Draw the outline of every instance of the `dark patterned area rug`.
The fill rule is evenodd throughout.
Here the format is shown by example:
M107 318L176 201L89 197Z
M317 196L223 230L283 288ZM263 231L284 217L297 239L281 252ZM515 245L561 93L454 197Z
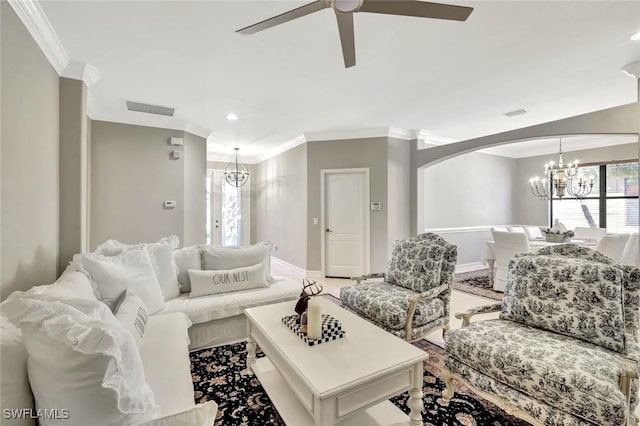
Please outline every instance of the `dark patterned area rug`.
M192 375L197 403L213 400L219 405L215 426L240 426L285 425L257 378L246 373L246 352L244 343L240 343L195 351L190 354ZM509 416L494 405L478 398L465 388L457 387L455 396L447 403L440 397L445 384L438 378L443 367L444 351L439 347L421 339L413 344L429 353L429 357L424 364L424 410L422 414L425 426L469 426L480 425L503 426L524 426L528 424ZM409 412L407 406L408 392L390 400L405 412ZM265 356L258 347L256 354L259 357Z
M479 270L461 273L456 273L454 277L454 281L452 285L453 289L463 292L496 300L501 301L503 296L502 292L494 291L489 281L488 268Z

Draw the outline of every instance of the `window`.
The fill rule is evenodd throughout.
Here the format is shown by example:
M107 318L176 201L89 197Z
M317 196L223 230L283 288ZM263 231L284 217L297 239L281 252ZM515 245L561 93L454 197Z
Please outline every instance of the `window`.
M580 199L565 196L562 200L554 198L550 201L551 223L556 217L569 228L582 227L596 227L607 228L609 232L618 233L624 233L637 232L640 225L640 214L638 201L639 189L639 171L638 162L622 162L579 167L583 176L594 176L595 182L592 191L586 198Z
M207 178L207 192L206 196L207 204L207 244L226 246L237 246L250 244L250 199L250 182L238 188L227 183L222 170L209 170Z

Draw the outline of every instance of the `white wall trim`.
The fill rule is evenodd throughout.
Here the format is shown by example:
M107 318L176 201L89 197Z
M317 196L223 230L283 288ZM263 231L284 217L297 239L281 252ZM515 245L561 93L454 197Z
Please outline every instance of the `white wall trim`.
M486 269L487 267L484 263L480 262L471 262L473 263L460 264L456 265L455 268L455 273L460 273L473 271L482 269Z
M511 224L506 225L491 225L479 226L463 227L441 228L428 228L423 231L438 234L468 233L475 232L481 232L490 231L494 227L503 227L526 226L543 226L541 225L529 225Z
M76 61L70 60L61 73L58 74L62 77L78 80L81 80L89 87L95 83L100 79L100 74L98 70L94 67L88 64Z
M321 279L321 271L306 270L297 266L287 262L275 256L271 256L272 264L278 265L278 266L298 275L302 278L315 279Z
M175 130L186 131L200 137L207 139L211 132L203 128L197 128L184 120L163 117L150 114L132 112L131 115L127 114L128 111L123 111L120 113L109 113L102 111L96 111L93 113L92 120L101 121L150 127Z
M325 227L325 182L327 174L336 173L365 173L365 195L364 199L365 207L365 228L364 243L365 255L364 274L370 273L370 218L371 214L370 209L370 168L345 168L343 169L321 169L321 189L320 193L321 199L321 223L320 230L321 252L321 263L320 278L326 277L325 256L326 245L325 240L326 236Z
M42 8L37 0L7 0L25 26L55 70L59 76L63 74L62 73L69 63L69 57L67 53Z
M269 151L265 154L258 156L252 164L256 164L263 161L276 156L282 153L294 148L307 142L305 135L301 135Z

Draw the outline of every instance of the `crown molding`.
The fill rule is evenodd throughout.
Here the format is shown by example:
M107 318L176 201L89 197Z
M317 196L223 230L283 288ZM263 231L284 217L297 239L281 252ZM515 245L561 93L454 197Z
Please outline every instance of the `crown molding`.
M61 75L69 63L69 57L42 8L37 0L8 0L8 1L35 41L58 74Z
M421 128L417 136L417 149L419 150L426 149L433 145L443 145L458 142L458 140L435 135L428 131Z
M307 142L305 135L301 135L275 148L268 151L267 153L257 157L256 159L256 163L264 161L268 159L276 156L284 152L294 148Z
M100 79L100 75L98 70L94 67L88 64L72 60L68 62L67 66L64 69L60 75L62 77L79 80L81 80L89 87Z
M149 114L124 111L120 112L107 112L97 110L90 115L92 120L134 125L183 131L188 132L206 139L210 136L211 131L183 120L173 118L154 116Z
M331 141L334 140L359 139L381 137L388 137L389 133L389 127L377 127L375 128L347 129L311 132L305 132L303 135L307 142Z
M97 112L97 105L94 98L89 90L87 90L87 98L86 102L87 114L90 119L94 120L96 116Z
M417 134L416 130L409 129L405 129L390 127L387 132L387 136L390 137L409 141L417 138L416 135Z

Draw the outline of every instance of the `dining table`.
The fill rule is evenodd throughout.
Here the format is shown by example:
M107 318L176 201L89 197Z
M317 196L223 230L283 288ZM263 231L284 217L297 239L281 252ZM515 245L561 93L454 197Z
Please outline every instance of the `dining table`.
M543 238L537 238L529 240L530 252L534 252L544 247L562 244L571 243L582 245L595 249L599 241L595 240L589 240L571 239L570 241L561 243L547 241ZM496 259L495 250L495 241L492 240L486 241L483 247L480 258L481 262L485 264L489 267L489 281L491 285L493 285L495 260Z

